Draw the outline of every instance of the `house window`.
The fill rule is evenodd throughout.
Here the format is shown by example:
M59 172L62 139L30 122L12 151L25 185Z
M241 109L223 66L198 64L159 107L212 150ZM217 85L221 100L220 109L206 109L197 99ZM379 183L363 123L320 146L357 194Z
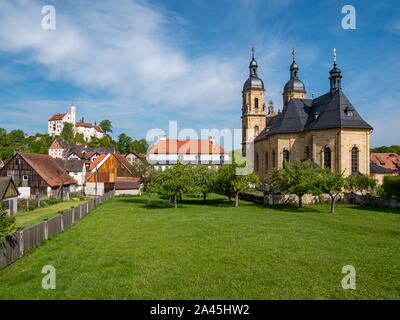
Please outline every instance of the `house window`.
M289 151L285 149L283 152L283 168L285 168L285 162L289 162Z
M358 149L357 147L353 147L351 151L351 166L352 174L357 173L358 173Z
M265 159L265 170L268 170L268 159L269 161L268 156L268 152L266 152Z
M324 168L329 168L330 170L331 166L331 149L327 147L324 150Z
M28 175L23 175L23 181L27 181L28 179Z
M255 108L257 111L259 106L259 102L258 98L255 98L254 102L255 100Z

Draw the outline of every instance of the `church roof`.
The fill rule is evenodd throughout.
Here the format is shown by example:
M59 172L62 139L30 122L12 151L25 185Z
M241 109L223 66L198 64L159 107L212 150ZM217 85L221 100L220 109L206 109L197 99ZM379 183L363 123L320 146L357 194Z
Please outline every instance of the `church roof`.
M352 128L373 129L368 123L364 121L341 90L327 93L315 99L304 99L292 98L282 112L273 117L265 130L264 129L256 139L256 141L261 140L272 134L301 132L307 130L311 130L335 128Z

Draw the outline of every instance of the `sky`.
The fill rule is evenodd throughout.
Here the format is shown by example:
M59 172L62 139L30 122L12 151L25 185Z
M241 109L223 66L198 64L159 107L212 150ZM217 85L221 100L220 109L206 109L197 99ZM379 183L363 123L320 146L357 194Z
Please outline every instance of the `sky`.
M73 100L77 108L77 119L84 117L86 122L98 123L105 118L111 120L114 128L112 135L115 140L120 133L125 133L136 139L144 138L151 129L159 128L168 132L169 121L177 121L178 131L190 127L200 135L200 129L241 129L241 89L249 73L248 66L251 56L251 44L255 44L255 56L259 66L258 74L263 79L266 91L266 101L273 100L276 110L282 108L282 90L289 77L292 47L295 47L300 79L305 83L308 99L314 92L317 97L329 91L329 74L333 61L333 48L336 48L338 66L342 71L342 89L362 117L374 127L371 137L371 147L385 145L400 144L400 4L399 0L377 1L328 0L324 1L290 0L167 0L111 0L95 1L73 0L0 0L0 126L8 130L21 129L28 134L47 133L47 120L52 114L67 112ZM51 4L56 10L56 30L42 29L42 8ZM356 29L342 29L342 7L351 4L356 11ZM238 140L233 147L239 148Z

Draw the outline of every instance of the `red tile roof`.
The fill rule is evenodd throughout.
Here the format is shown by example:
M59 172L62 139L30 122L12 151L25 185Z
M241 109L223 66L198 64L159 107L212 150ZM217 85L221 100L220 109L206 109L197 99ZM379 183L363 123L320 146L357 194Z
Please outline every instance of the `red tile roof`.
M65 117L67 113L64 113L60 114L55 114L47 121L61 120Z
M19 153L22 158L44 179L49 186L53 187L58 186L61 184L63 177L63 170L51 156L42 154L35 154ZM64 185L74 184L77 182L67 174L64 178Z
M107 155L106 153L103 153L99 155L100 156L95 159L95 160L90 163L89 169L90 171L94 169Z
M77 122L75 123L76 127L82 127L93 128L99 132L103 132L103 130L97 125L93 125L89 123Z
M370 161L375 164L377 165L393 171L400 171L400 155L393 153L372 153L370 156Z
M168 139L164 140L159 140L155 146L151 149L149 153L156 154L226 154L225 150L215 142L214 144L208 140L191 140L187 139L185 140Z

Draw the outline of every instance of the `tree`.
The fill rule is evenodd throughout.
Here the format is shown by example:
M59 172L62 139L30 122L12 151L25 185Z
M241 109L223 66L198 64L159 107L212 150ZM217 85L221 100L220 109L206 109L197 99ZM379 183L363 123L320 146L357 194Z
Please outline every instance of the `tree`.
M133 176L138 177L140 178L140 182L142 185L148 196L148 206L150 205L151 201L151 195L156 192L156 188L153 187L155 179L156 179L158 172L155 170L154 165L150 164L146 159L138 159L140 160L136 161L132 164L133 170Z
M203 204L205 204L207 195L215 190L216 178L216 172L215 168L210 168L206 165L197 165L192 167L191 172L192 170L192 175L191 180L193 181L193 185L194 191L200 193L203 197Z
M110 120L104 119L106 120L102 120L99 125L101 129L102 129L104 133L110 133L114 132L112 130L113 127Z
M239 207L239 193L249 188L249 184L259 184L259 179L253 170L250 174L239 174L238 169L246 167L246 163L241 164L235 163L235 158L233 155L231 164L226 164L220 167L218 171L217 185L217 189L221 190L225 193L228 193L229 200L230 199L232 192L235 196L235 207Z
M119 152L123 154L126 154L130 152L131 142L132 144L132 139L124 133L123 133L119 135L117 144Z
M369 176L365 175L351 175L346 178L346 189L347 189L353 192L359 192L363 195L368 192L369 192L375 188L377 184L375 179Z
M302 207L302 199L304 195L310 193L314 193L315 185L315 171L310 161L300 162L300 161L293 164L285 163L285 167L280 169L274 168L268 171L267 176L268 181L272 188L278 190L284 194L297 194L299 201L299 207Z
M1 244L3 240L2 238L14 232L16 228L15 217L11 216L10 217L4 209L3 204L4 203L0 203L0 244Z
M330 213L335 213L335 203L339 195L342 191L346 185L346 180L343 175L343 172L333 172L327 168L315 169L316 179L316 187L314 190L316 194L326 193L330 195L331 201L331 209Z
M132 151L138 153L145 154L147 151L149 147L149 145L145 139L139 139L141 140L136 140L132 141L131 145L130 146L130 151Z
M61 137L65 140L71 142L74 138L73 124L71 123L64 123L64 125L63 129L61 133Z

